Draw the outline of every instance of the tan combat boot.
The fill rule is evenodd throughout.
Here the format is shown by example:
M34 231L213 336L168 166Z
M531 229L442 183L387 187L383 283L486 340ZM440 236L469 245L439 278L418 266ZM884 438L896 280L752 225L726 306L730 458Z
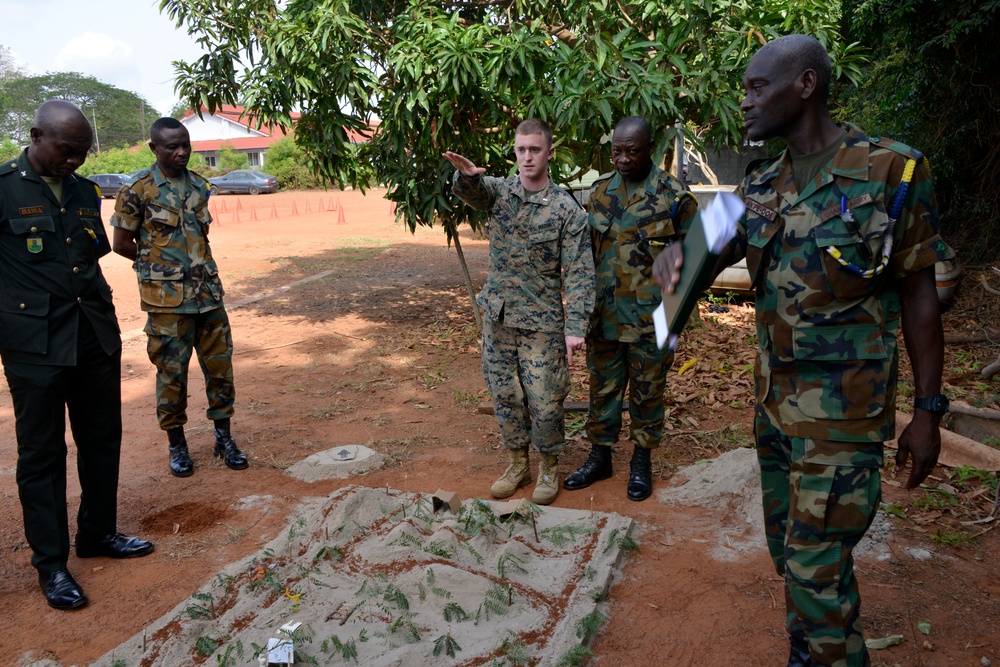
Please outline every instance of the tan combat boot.
M494 498L504 499L513 495L517 489L528 485L531 480L527 448L520 450L510 450L511 464L500 478L491 486L490 493Z
M559 490L558 457L551 455L542 455L536 485L532 497L532 501L538 505L547 505L552 503L557 497Z

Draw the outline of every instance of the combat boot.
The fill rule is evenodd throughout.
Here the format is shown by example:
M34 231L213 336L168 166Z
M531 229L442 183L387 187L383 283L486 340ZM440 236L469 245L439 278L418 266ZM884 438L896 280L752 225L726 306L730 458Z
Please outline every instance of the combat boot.
M511 464L500 478L491 486L490 491L491 496L498 499L504 499L513 495L516 490L529 484L531 480L528 455L528 449L510 449Z
M630 464L630 474L627 489L627 495L630 500L637 501L642 501L651 495L652 489L651 450L639 447L635 447Z
M227 418L223 419L214 420L215 428L215 441L214 456L222 458L226 466L234 470L239 470L246 469L249 464L245 455L240 451L231 435L230 428L230 419Z
M558 467L558 457L551 455L542 455L540 463L538 476L535 488L532 497L532 501L538 505L547 505L552 503L557 497L559 490Z
M593 445L585 463L576 471L568 476L563 482L563 488L574 490L586 488L596 481L610 478L613 474L612 463L612 446Z
M172 475L178 477L186 477L192 475L194 471L193 461L190 457L186 440L183 426L178 426L167 430L169 455L169 467Z

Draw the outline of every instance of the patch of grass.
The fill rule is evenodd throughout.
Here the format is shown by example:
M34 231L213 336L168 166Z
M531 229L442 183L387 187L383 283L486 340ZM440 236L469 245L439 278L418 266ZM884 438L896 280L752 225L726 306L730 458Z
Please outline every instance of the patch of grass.
M383 455L383 469L405 465L411 458L413 449L427 444L432 440L427 436L419 434L406 439L395 439L377 440L367 443L367 446Z
M965 544L975 541L975 536L967 531L957 530L947 526L942 526L930 537L935 543L947 546L956 546Z
M473 394L456 388L453 393L453 400L456 406L463 409L470 409L476 407L482 400L480 393Z
M331 420L339 416L352 412L354 408L350 399L337 399L325 406L315 408L308 413L309 418L320 420Z

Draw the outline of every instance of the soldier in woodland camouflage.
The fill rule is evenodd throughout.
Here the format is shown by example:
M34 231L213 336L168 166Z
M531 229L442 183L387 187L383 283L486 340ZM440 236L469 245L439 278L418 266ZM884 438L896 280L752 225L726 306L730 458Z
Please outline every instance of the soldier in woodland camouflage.
M512 463L490 490L494 498L507 498L531 481L528 459L529 446L542 454L533 502L548 505L557 497L559 487L557 461L564 448L564 402L569 386L568 362L573 352L583 346L594 298L594 267L584 211L570 194L550 181L547 168L554 151L549 127L540 120L525 120L516 129L514 146L520 174L504 179L483 176L485 170L451 151L443 154L456 169L453 192L472 208L489 211L490 256L487 280L477 300L483 314L483 376L490 391L503 443L510 453Z
M906 486L915 489L934 468L940 448L939 420L948 402L940 393L943 340L933 265L951 254L939 235L935 197L925 158L916 150L895 141L869 137L853 125L837 125L829 117L826 100L831 74L830 58L817 40L803 35L791 35L771 42L756 53L745 71L743 109L749 139L784 138L789 146L781 156L751 164L739 191L747 207L734 242L715 267L719 270L745 256L755 289L757 338L755 432L761 469L766 538L776 569L785 579L790 667L821 665L851 667L869 664L860 618L860 603L851 553L870 525L879 506L883 442L893 437L898 364L897 333L902 330L913 368L916 393L914 418L898 439L897 469L902 469L912 455L913 465ZM673 290L683 258L677 249L658 258L653 274L668 293Z
M590 377L590 405L586 433L593 447L586 462L563 482L564 488L575 491L612 476L611 446L618 441L625 390L629 387L630 440L634 446L626 497L641 502L652 493L651 451L659 446L663 433L665 376L673 361L673 354L656 346L652 312L661 301L659 288L652 280L653 261L665 247L681 236L698 205L686 186L652 163L654 145L648 123L640 117L626 117L617 124L612 139L612 157L616 171L597 180L590 195L589 218L595 253L597 297L591 330L587 342L587 360Z
M136 176L120 190L111 224L115 227L113 251L136 262L142 310L147 312L148 357L157 368L157 416L160 427L168 433L170 472L178 477L190 476L194 469L185 436L188 368L192 352L196 351L205 377L209 407L206 416L215 422L215 453L232 470L246 469L249 463L232 438L230 427L235 395L232 366L232 338L223 300L223 289L207 238L211 216L208 209L208 182L186 168L192 150L187 129L177 120L163 117L152 124L150 147L157 159L154 165Z

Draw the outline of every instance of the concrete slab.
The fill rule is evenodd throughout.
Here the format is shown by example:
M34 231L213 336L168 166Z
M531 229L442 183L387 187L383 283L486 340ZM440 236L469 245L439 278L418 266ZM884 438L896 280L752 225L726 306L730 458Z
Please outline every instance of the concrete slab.
M287 469L286 473L304 481L316 481L326 479L343 479L380 469L383 463L383 455L363 445L345 445L313 454Z

